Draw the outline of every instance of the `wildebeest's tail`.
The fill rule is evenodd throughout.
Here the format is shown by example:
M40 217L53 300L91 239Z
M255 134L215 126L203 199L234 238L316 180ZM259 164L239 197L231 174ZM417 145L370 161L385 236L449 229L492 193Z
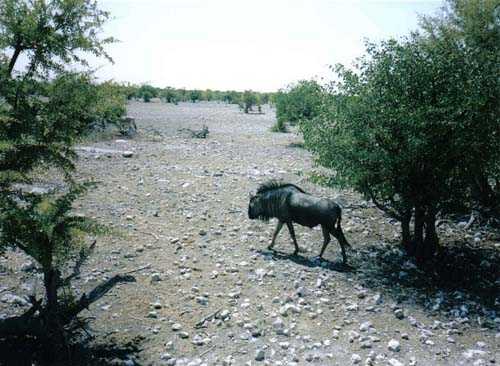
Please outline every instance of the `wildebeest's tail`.
M336 229L339 235L340 239L344 244L345 245L351 248L351 246L346 239L341 228L341 210L340 206L338 206L336 207L337 219L337 225Z

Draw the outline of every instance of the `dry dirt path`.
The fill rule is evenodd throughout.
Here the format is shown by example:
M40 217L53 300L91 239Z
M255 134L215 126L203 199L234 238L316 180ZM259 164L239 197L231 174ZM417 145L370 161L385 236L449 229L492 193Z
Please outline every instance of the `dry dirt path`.
M75 284L76 291L85 291L112 274L135 270L136 283L120 285L91 308L87 315L95 318L92 326L100 338L120 341L143 336L142 351L127 364L156 365L413 365L490 365L500 361L499 348L500 340L497 315L477 304L477 310L462 293L418 293L397 282L417 272L411 262L403 260L401 270L385 277L373 266L380 252L372 252L371 246L382 248L396 259L403 255L393 244L397 241L398 226L354 194L320 187L304 181L313 168L309 154L296 146L300 139L296 134L273 134L268 130L274 122L274 112L266 108L264 114L244 115L236 106L212 103L182 103L176 106L162 103L131 103L128 113L135 117L141 135L134 139L97 142L80 149L81 159L79 166L82 176L93 175L102 183L81 202L81 210L120 230L123 237L102 238L94 255L82 271L84 275ZM299 245L305 250L299 257L291 256L293 249L288 233L283 229L275 247L283 254L273 254L266 250L275 222L250 221L247 216L248 194L262 182L271 178L281 178L300 185L308 191L337 199L345 206L343 223L347 238L356 251L347 253L353 266L347 270L340 267L340 248L333 240L326 251L327 264L315 260L322 242L321 231L296 227ZM200 129L205 123L211 131L207 139L193 139L177 130L181 128ZM453 308L439 308L447 296L459 297ZM474 311L491 322L493 326L483 328ZM133 151L133 157L124 158L121 151Z

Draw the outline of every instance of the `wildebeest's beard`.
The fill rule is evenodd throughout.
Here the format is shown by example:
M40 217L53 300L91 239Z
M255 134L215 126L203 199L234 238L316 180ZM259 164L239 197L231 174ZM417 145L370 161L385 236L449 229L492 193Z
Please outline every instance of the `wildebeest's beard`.
M261 214L256 218L264 222L268 222L270 218L269 216L265 216L264 214Z
M261 220L265 222L269 222L270 216L265 213L265 209L263 206L262 202L259 198L255 197L251 199L251 201L249 205L248 214L250 219L257 219Z

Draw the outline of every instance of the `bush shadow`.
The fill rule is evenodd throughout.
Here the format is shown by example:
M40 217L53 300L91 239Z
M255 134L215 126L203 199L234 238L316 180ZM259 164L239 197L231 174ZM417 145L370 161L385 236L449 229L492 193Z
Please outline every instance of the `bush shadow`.
M3 339L0 338L0 366L64 366L68 365L77 366L116 366L125 364L125 360L134 359L134 365L140 366L134 355L140 352L139 344L141 340L137 339L126 342L116 342L110 339L105 343L96 344L93 340L86 337L71 340L71 343L61 347L59 351L55 352L53 348L43 344L40 340L34 337L26 336L22 337L11 337Z
M495 326L493 320L500 310L500 249L490 246L476 246L463 241L454 241L442 246L432 261L425 263L419 263L405 254L397 244L381 246L377 245L371 245L358 252L353 261L358 268L357 275L365 287L375 289L390 295L397 302L413 302L438 315L442 315L456 319L460 319L482 317L485 321L481 324L486 327Z

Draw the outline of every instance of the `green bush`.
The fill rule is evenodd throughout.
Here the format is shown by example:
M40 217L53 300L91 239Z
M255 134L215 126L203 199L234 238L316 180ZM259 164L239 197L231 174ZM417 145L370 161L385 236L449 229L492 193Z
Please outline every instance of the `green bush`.
M118 84L108 81L97 85L96 112L96 120L100 121L104 121L115 125L119 125L121 119L127 114L125 100L126 102L126 89Z
M283 119L276 119L276 120L275 124L271 127L271 132L285 133L289 132L287 125L284 123Z
M202 91L200 90L190 90L188 94L189 96L189 100L194 103L195 103L200 100L201 100L202 96Z
M287 125L296 125L301 121L311 119L319 114L325 99L326 94L323 87L314 80L302 80L295 84L292 84L283 90L279 90L274 97L274 103L276 110L276 122L273 128L274 131L281 132L287 131Z
M144 91L142 94L143 101L146 103L152 102L151 101L152 97L153 99L153 94L148 91Z
M241 96L240 105L241 107L244 111L244 113L248 113L253 109L251 108L259 103L259 99L258 95L254 92L250 90L245 90L243 94Z
M500 44L500 24L493 15L495 2L474 2L452 1L450 11L441 18L426 21L427 33L420 35L415 33L407 39L386 41L379 45L367 44L367 55L360 59L354 71L338 65L335 70L340 81L333 88L332 106L323 113L302 123L305 142L319 163L334 170L336 183L354 188L372 200L379 208L401 222L402 242L407 251L421 259L432 258L439 244L435 225L437 213L457 203L474 200L471 194L479 178L486 186L485 191L490 201L498 202L499 185L489 185L499 173L500 95L499 64ZM466 25L476 24L468 29Z
M222 100L230 104L238 104L240 99L239 94L235 91L226 91L226 92L222 94Z
M159 93L159 92L158 88L156 88L150 85L146 84L142 85L138 88L137 89L135 93L136 97L140 99L143 99L144 102L150 102L152 98L154 98L158 97Z

